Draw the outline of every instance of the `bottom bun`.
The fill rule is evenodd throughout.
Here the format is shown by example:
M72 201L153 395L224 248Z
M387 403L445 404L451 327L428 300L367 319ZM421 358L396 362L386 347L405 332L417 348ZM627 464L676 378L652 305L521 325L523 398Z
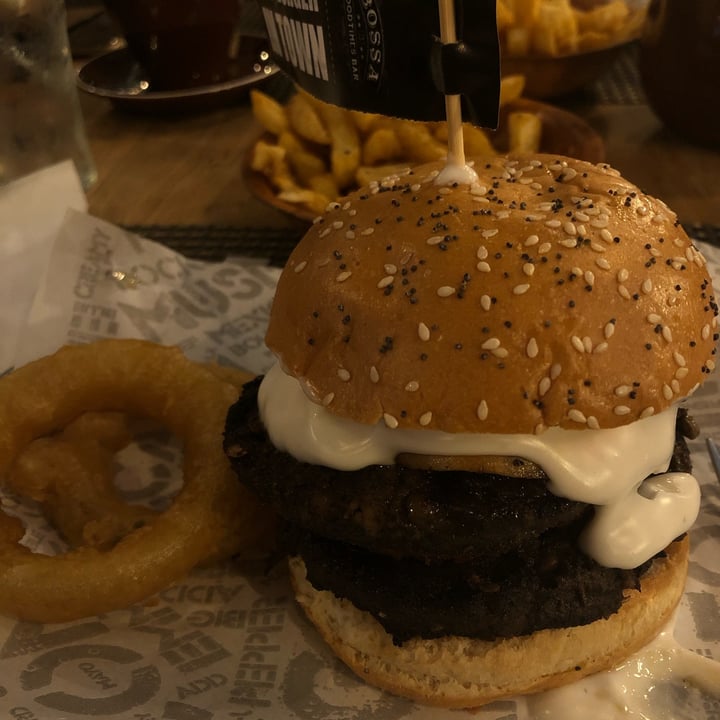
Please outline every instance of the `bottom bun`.
M687 572L689 542L686 536L668 546L664 557L656 559L641 580L641 590L628 590L623 604L615 614L587 625L568 628L543 630L527 636L500 639L492 642L456 636L427 640L419 638L395 646L392 638L372 616L330 592L317 590L307 581L305 565L301 557L290 558L289 565L296 598L308 617L336 654L364 681L395 694L430 705L448 708L477 707L503 697L533 693L576 681L587 675L612 668L652 640L669 620L683 593Z

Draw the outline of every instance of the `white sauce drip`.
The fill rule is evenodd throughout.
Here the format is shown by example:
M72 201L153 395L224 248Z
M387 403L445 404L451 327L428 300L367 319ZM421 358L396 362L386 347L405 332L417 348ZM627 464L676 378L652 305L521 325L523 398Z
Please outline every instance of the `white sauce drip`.
M720 664L679 646L673 638L672 629L668 628L647 646L613 670L596 674L569 685L524 698L528 717L533 719L572 720L587 718L594 720L616 720L621 717L639 720L695 720L706 717L710 698L720 699Z
M582 537L583 551L607 567L634 568L663 549L673 540L692 526L699 512L700 494L695 477L684 473L668 473L646 480L649 475L667 470L674 446L676 411L672 409L618 428L576 431L553 427L540 435L452 433L430 430L390 429L383 423L365 425L334 415L307 397L300 382L284 372L278 362L266 375L259 390L259 407L261 418L275 447L301 461L348 471L374 464L392 464L401 452L440 455L494 455L519 456L539 464L550 478L549 489L558 496L601 506Z
M462 185L471 185L478 182L478 176L475 170L469 164L465 164L455 161L449 156L446 164L434 180L434 184L439 185L451 185L455 184Z
M617 548L622 548L622 567L636 567L656 553L656 533L648 533L648 528L663 527L666 535L674 539L690 528L695 521L699 512L701 501L700 489L694 477L686 473L667 473L648 479L621 501L599 507L592 522L585 531L581 539L581 547L599 563L606 566L617 567L618 557Z

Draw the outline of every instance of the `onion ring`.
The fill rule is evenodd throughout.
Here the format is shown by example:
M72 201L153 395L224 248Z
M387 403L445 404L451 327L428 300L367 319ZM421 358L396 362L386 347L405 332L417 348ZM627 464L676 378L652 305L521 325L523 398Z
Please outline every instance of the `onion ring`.
M227 409L237 398L237 388L222 381L205 368L187 359L180 350L140 340L105 340L86 345L70 346L29 364L0 379L0 477L4 477L23 449L34 439L57 432L86 410L112 410L147 417L159 422L183 441L183 486L169 507L146 525L131 532L107 552L84 546L55 557L40 555L19 544L17 522L0 512L0 613L42 623L66 621L123 608L147 598L186 574L195 565L220 551L232 528L239 547L252 546L267 530L267 511L236 479L222 450L222 437ZM238 523L239 513L245 522Z
M31 498L39 503L45 516L72 547L83 545L108 550L131 531L147 523L157 513L150 508L125 502L115 485L114 455L133 440L129 417L125 413L109 412L88 412L73 421L57 435L35 439L19 455L6 480L7 487L17 493Z

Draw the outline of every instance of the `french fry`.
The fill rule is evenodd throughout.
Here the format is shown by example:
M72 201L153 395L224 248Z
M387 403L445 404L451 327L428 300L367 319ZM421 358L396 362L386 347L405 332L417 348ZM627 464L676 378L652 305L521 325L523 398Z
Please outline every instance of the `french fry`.
M286 158L295 176L301 185L308 185L310 178L326 173L328 169L327 164L321 155L311 152L294 133L287 131L278 136L278 145L286 150Z
M576 16L579 33L588 32L606 33L611 36L621 32L630 15L630 11L624 0L614 0L606 4L597 6L585 11L577 11Z
M340 196L340 190L334 177L331 173L322 173L309 178L307 185L313 190L332 200Z
M353 110L349 110L348 112L356 127L362 136L366 136L379 127L387 125L387 118L381 115L374 113L364 112Z
M539 3L543 0L507 0L512 14L512 22L508 24L498 25L504 52L515 57L524 57L530 52L532 29L536 21Z
M612 42L611 36L607 33L595 31L589 31L585 32L581 32L578 37L578 46L581 47L585 51L599 50L608 47Z
M301 139L290 130L286 130L277 134L277 145L285 149L287 153L294 152L299 152L305 150L305 147Z
M525 79L524 75L516 74L503 76L501 79L499 103L501 107L521 97L525 86Z
M530 28L534 25L537 20L539 10L543 0L512 0L512 7L514 17L518 26Z
M290 126L297 135L311 142L322 145L329 145L331 141L329 132L314 106L306 93L298 92L291 97L286 106Z
M406 163L396 163L377 166L362 166L358 168L356 179L358 186L366 186L373 182L381 182L388 178L406 176L410 171L410 166Z
M297 184L291 172L286 159L286 151L278 145L274 145L260 140L254 146L251 164L251 168L265 175L274 187L280 190L289 190L297 188Z
M515 57L524 57L529 53L530 47L530 32L528 28L524 27L510 27L505 34L505 49L508 55Z
M360 164L360 138L356 127L346 110L337 106L322 102L316 100L316 106L319 114L323 120L329 134L331 143L330 162L331 171L341 189L345 189L353 183L357 169Z
M619 38L616 38L616 42L628 40L637 37L641 34L646 19L647 9L647 5L639 5L631 10L630 14L623 28Z
M635 7L629 0L613 0L603 3L574 3L569 0L498 0L497 11L498 28L503 54L514 57L522 57L535 54L556 57L577 52L589 51L618 44L639 36L647 13L647 3L641 3Z
M362 160L364 165L376 165L383 164L400 157L402 153L402 147L395 131L390 127L379 127L371 133L363 143L362 154Z
M449 136L449 132L448 127L446 122L441 121L436 123L430 123L428 124L434 137L440 142L444 144L447 144Z
M481 156L496 155L497 152L493 146L487 133L481 128L468 123L463 123L463 135L464 149L467 156ZM435 138L444 144L447 144L448 138L448 127L446 122L437 123L433 133Z
M468 123L463 123L463 135L465 152L469 156L482 157L497 154L486 132L481 128Z
M533 28L531 41L533 50L542 55L559 56L576 52L578 48L577 44L578 30L577 19L569 0L544 0L539 6L536 20Z
M331 199L313 190L309 189L298 188L298 189L285 190L278 193L278 199L289 203L303 206L320 215L327 207Z
M250 98L253 115L268 132L275 135L279 135L288 129L289 123L285 107L273 98L259 90L254 89L250 91Z
M509 147L510 152L518 152L538 153L540 146L542 128L542 123L541 119L538 115L529 112L515 111L508 114L508 125Z
M513 25L515 17L511 4L511 0L498 0L496 8L496 16L498 31L501 32L506 28Z
M447 145L437 140L428 125L421 122L397 120L392 124L403 151L404 157L413 162L428 162L444 158L447 154Z

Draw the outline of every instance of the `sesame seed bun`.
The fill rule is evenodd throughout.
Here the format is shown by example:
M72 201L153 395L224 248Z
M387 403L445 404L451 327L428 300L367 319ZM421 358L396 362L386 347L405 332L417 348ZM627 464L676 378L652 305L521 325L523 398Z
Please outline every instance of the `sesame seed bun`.
M538 155L476 160L479 182L474 186L442 187L432 181L440 165L428 165L357 192L328 207L293 252L279 282L266 340L287 371L301 380L312 397L333 413L370 425L384 419L388 427L426 428L454 432L533 433L551 426L613 428L659 412L689 395L712 369L716 332L716 305L704 259L664 203L646 195L611 168L562 157Z
M642 579L640 590L629 590L618 612L588 625L559 629L542 630L530 635L491 642L459 637L447 637L433 640L415 639L398 646L371 615L327 591L319 591L308 582L303 561L298 556L290 559L290 572L297 599L306 614L336 654L365 681L399 695L431 705L450 708L476 707L502 697L538 692L576 681L587 675L612 668L648 643L668 622L682 595L687 571L689 541L686 537L670 546L665 557L656 559Z

